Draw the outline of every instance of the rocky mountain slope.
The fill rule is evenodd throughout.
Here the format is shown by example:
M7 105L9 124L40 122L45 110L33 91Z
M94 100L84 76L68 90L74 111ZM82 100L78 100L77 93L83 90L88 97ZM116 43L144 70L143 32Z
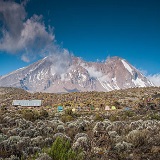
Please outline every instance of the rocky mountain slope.
M33 92L47 92L60 93L64 92L85 91L109 91L117 89L122 89L136 87L142 87L153 86L153 84L135 68L125 60L121 58L117 57L108 58L105 62L87 62L77 57L72 56L70 60L64 61L58 60L53 56L49 56L27 67L14 71L7 75L0 77L0 86L7 87L16 87L24 89Z

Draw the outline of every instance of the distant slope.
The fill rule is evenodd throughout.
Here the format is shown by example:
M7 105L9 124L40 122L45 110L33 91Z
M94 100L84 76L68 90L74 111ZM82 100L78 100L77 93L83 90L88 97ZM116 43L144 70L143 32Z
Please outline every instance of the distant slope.
M13 94L11 93L15 94L13 93L17 93L20 92L18 93L27 92L24 90L19 88L9 87L0 87L0 95L2 95L10 93Z

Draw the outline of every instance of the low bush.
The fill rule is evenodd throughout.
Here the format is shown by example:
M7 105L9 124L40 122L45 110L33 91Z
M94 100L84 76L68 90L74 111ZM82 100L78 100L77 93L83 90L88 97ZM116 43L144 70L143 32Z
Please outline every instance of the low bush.
M148 144L148 140L150 136L149 133L149 131L145 129L141 130L132 130L127 136L127 140L128 142L133 144L136 148L141 146L146 145Z
M154 113L149 116L151 120L160 120L160 114L156 113Z
M103 121L104 119L104 117L102 115L98 114L96 114L94 118L94 121Z
M61 118L62 122L66 123L67 122L74 120L74 118L70 115L64 114L66 115L62 115Z
M47 111L43 109L39 111L41 112L39 114L40 118L47 118L49 115Z
M124 114L125 115L128 117L133 117L134 116L134 112L130 111L125 111Z
M38 112L37 112L33 110L27 109L25 109L21 111L21 113L23 118L30 121L34 121L38 119L39 117L39 116Z
M115 114L111 115L110 115L109 119L111 122L115 121L119 121L119 116L118 116Z
M73 113L72 109L66 109L65 112L65 114L70 115L74 114Z

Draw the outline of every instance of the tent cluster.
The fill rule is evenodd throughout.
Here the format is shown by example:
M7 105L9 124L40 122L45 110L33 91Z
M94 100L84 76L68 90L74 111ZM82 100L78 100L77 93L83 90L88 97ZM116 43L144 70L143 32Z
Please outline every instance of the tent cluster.
M111 106L105 106L105 109L106 111L111 110L116 110L116 107L114 106L109 107Z
M104 109L100 108L96 108L92 105L89 106L84 107L80 107L80 106L73 108L71 108L72 112L76 112L77 110L77 112L82 111L99 111ZM105 106L104 110L107 111L111 110L115 110L118 109L114 106L109 107L111 106ZM58 112L60 112L64 111L64 107L62 106L58 106L57 109Z

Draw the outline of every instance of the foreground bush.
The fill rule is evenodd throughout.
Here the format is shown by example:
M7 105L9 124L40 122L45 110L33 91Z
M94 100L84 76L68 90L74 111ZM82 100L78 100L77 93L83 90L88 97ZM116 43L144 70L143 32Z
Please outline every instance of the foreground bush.
M57 138L51 147L47 152L50 157L54 160L83 160L83 153L79 151L77 151L77 152L72 149L71 146L70 142L69 141L65 141L63 138L57 137Z

